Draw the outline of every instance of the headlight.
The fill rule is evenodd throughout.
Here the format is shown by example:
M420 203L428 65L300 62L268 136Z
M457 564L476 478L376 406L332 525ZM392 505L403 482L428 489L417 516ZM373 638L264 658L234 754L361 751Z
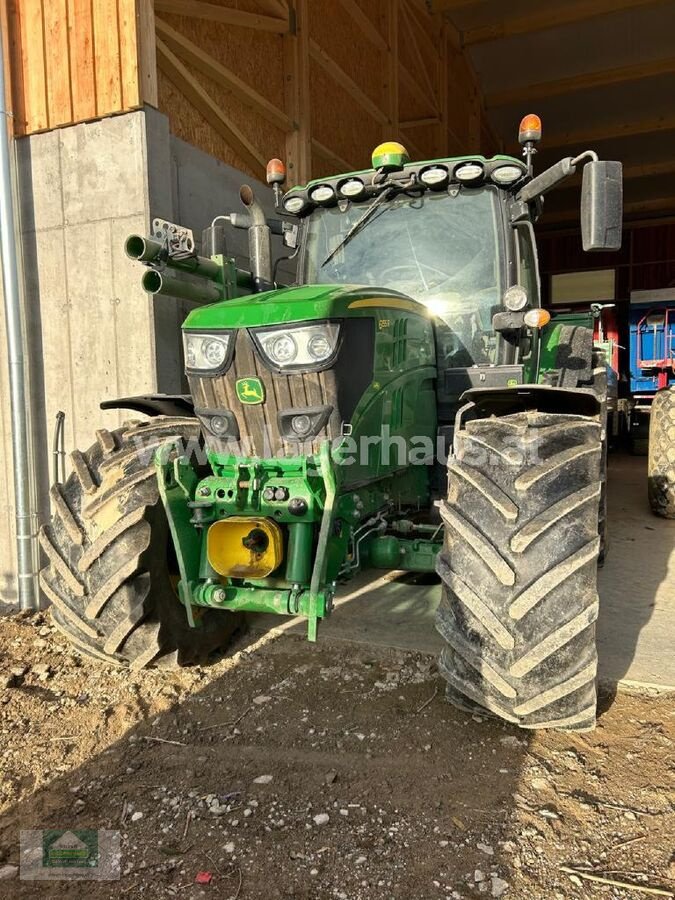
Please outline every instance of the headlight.
M339 188L340 195L350 198L358 197L365 193L365 187L363 182L357 178L352 178L342 183Z
M527 293L521 285L513 285L506 290L503 297L503 301L506 308L513 312L519 311L527 307L528 297Z
M185 361L187 370L204 371L220 371L228 361L231 338L231 333L203 334L185 331L183 337Z
M504 185L509 185L514 183L523 177L525 173L520 167L512 165L503 165L493 170L491 177L496 183Z
M257 330L253 333L259 348L268 363L281 370L300 368L314 368L330 361L337 351L340 327L339 323L329 322L321 322L316 324Z
M456 170L455 168L454 177L461 182L468 182L475 181L481 178L483 174L483 166L479 163L470 162L470 163L461 164Z
M327 203L331 201L335 198L335 192L331 185L320 185L310 190L309 195L311 200L316 203Z
M271 360L279 365L284 365L293 363L297 357L297 344L290 334L281 333L279 336L270 338L266 343L266 349Z
M306 206L304 198L298 195L286 197L283 201L283 206L286 211L291 214L297 214Z
M442 166L433 166L423 170L420 174L420 180L426 185L432 187L441 187L448 181L448 172L446 168Z

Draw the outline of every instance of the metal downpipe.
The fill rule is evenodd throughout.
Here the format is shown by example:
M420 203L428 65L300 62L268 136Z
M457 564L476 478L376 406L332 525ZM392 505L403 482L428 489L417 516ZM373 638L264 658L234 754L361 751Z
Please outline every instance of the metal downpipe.
M17 241L12 187L8 119L9 113L6 107L4 49L0 40L0 115L1 123L0 146L0 244L6 325L11 414L18 582L19 605L22 610L38 609L39 600L33 562L36 551L32 524L38 520L33 508L31 483L32 463L30 445L29 423L32 413L27 401L25 362L25 332L22 314L16 249Z

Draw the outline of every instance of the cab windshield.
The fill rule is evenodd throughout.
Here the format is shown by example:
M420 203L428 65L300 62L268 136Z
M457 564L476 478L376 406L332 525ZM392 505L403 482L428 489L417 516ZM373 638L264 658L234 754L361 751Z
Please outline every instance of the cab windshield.
M402 193L383 203L345 245L335 253L335 249L363 214L367 204L352 204L343 212L337 207L316 209L306 223L303 282L360 285L383 287L399 291L426 305L438 318L438 352L446 368L495 363L496 343L492 326L492 315L499 309L502 291L499 257L499 213L496 189L461 188L454 196L446 192L425 191L422 195Z

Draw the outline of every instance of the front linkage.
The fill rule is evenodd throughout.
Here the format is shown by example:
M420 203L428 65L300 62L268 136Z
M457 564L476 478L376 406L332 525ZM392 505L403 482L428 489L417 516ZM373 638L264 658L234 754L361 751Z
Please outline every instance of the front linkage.
M367 562L371 567L433 572L441 543L438 539L441 527L415 523L400 514L391 498L392 478L362 490L339 492L340 478L339 453L333 454L329 441L323 443L317 456L264 460L228 458L225 464L213 461L214 473L200 479L188 455L177 455L172 442L156 451L155 464L160 496L167 515L180 574L178 593L194 628L192 605L234 611L300 616L308 619L308 640L316 641L318 621L331 613L338 579L350 577Z

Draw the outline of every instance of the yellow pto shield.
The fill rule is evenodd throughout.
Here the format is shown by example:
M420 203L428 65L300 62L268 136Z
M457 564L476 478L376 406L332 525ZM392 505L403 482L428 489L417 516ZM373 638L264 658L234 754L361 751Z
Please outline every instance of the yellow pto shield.
M280 528L274 521L264 518L233 516L214 523L209 529L207 536L207 552L208 562L218 574L233 578L259 579L270 575L283 561L283 540Z

